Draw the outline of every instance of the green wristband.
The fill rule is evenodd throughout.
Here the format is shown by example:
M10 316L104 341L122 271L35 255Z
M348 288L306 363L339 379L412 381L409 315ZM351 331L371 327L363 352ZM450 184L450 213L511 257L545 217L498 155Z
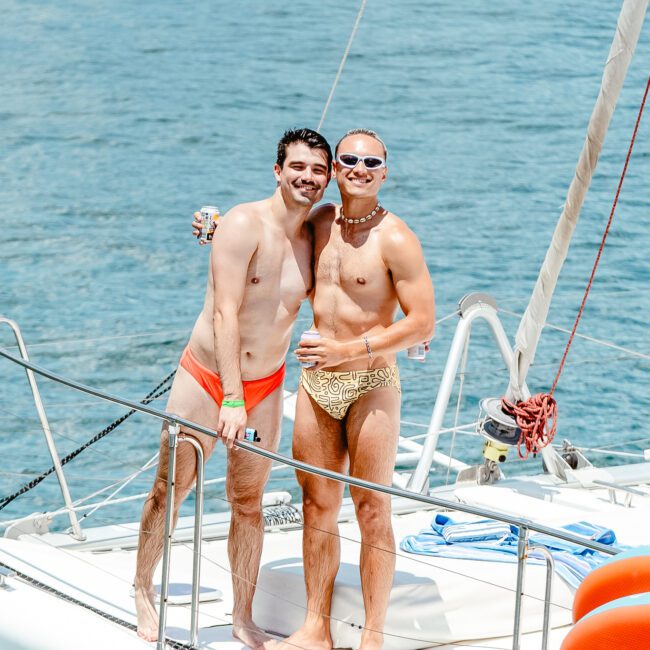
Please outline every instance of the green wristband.
M245 406L245 401L243 400L223 400L221 405L222 407L231 408L237 408Z

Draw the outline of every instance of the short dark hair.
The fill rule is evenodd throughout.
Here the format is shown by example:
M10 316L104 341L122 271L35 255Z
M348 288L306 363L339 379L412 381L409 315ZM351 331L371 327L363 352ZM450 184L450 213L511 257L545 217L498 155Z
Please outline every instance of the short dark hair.
M343 139L349 136L360 134L366 135L376 140L381 144L384 151L384 156L387 160L387 150L386 146L384 142L375 131L369 129L363 128L357 128L347 131L343 136L338 142L335 149L335 153L338 154L339 147Z
M316 131L306 128L300 129L291 129L286 131L278 143L276 162L281 169L286 159L287 147L294 143L303 143L313 149L320 149L326 152L328 168L330 168L332 163L333 157L330 146L326 139Z

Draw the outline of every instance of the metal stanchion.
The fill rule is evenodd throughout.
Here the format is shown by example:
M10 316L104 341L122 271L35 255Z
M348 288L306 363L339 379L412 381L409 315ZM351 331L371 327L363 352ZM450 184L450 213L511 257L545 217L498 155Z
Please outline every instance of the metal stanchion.
M545 546L530 546L529 551L536 551L542 554L546 560L547 570L545 592L543 626L542 646L542 650L547 650L550 630L550 615L552 592L552 585L555 569L555 563L551 552Z
M177 449L179 444L183 442L189 443L195 448L197 464L193 562L191 610L190 643L195 648L198 642L198 623L200 588L200 575L203 507L204 495L204 457L203 450L200 444L195 438L188 436L180 436L180 425L170 422L168 436L169 455L168 466L167 491L162 576L160 599L159 624L157 650L165 650L165 634L169 589L169 582L170 562L174 516L175 477Z
M193 566L192 589L190 642L192 646L196 647L198 640L198 623L200 588L200 576L201 554L203 506L204 470L204 459L203 450L199 442L194 438L187 436L181 436L178 442L188 442L195 448L197 464L196 489L195 514L193 554Z
M519 526L517 556L518 560L516 592L514 625L513 636L513 650L520 650L521 618L523 591L528 546L529 530L526 526Z
M157 646L157 650L165 650L165 634L168 599L169 577L169 571L174 513L173 513L175 485L175 474L176 456L180 426L174 422L169 422L168 435L168 444L169 452L168 465L167 488L166 510L163 555L162 579L160 597L159 624Z

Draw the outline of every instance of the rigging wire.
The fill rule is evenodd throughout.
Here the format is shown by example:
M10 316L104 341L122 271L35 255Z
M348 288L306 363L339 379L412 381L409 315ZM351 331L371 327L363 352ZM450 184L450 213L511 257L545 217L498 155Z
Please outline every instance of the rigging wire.
M565 367L572 367L593 364L603 365L620 361L630 361L630 354L624 354L610 357L589 357L576 359L565 362ZM504 370L509 370L506 366L497 366L492 362L487 368L479 367L472 371L465 371L466 377L485 376L495 376L502 375ZM111 406L107 404L94 404L84 401L82 402L68 402L44 404L46 409L61 408L76 408L83 409L103 407L107 408ZM28 417L37 417L17 413L0 405L0 412L6 413L7 417L0 417L0 420L11 420L18 419L23 421ZM404 373L399 374L404 381L421 381L422 373ZM539 369L549 367L555 367L559 360L553 360L549 362L531 364L531 368ZM428 424L402 420L401 424L425 428ZM24 434L42 434L42 429L37 428L21 429ZM428 379L441 379L443 372L426 373ZM24 408L31 406L31 404L18 404L17 407ZM163 396L152 398L151 403L161 400ZM65 437L63 433L53 432L57 436ZM75 438L68 436L70 441L79 442ZM286 396L286 400L295 394L295 392ZM423 367L423 371L428 369Z
M646 360L650 360L650 354L647 354L640 352L600 339L576 332L575 331L574 336L594 343L620 351L632 356L638 357ZM571 330L545 322L544 327L568 334L571 334ZM515 317L522 318L524 314L501 308L497 308L498 311ZM555 365L556 361L552 364ZM539 366L541 364L535 364Z
M316 130L320 132L326 116L344 67L348 57L350 50L358 29L366 4L367 0L362 0L354 25L347 44L336 75L329 94Z
M83 451L110 433L137 411L130 409L129 411L117 419L75 450L71 452L60 460L61 467L71 461ZM0 511L18 497L34 488L48 476L56 471L56 465L52 465L38 477L23 486L12 494L5 497L0 500ZM146 404L156 397L165 393L170 390L171 385L164 387L175 375L176 370L174 368L140 403Z

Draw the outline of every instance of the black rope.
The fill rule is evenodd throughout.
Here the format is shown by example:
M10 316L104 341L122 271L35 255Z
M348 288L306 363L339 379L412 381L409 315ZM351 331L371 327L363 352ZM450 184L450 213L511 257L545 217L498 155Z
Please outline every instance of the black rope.
M106 427L81 446L61 459L61 466L65 465L86 449L113 431L127 419L137 411L132 409ZM28 483L14 493L0 500L0 511L15 499L35 487L56 470L55 466L52 466L39 476ZM174 370L157 385L140 403L147 404L161 396L170 390L171 386L162 388L165 384L171 380L175 374L176 370Z
M69 603L82 607L108 620L132 631L137 631L136 625L106 612L102 610L62 592L17 570L0 561L0 566L10 570L18 578ZM165 642L167 646L176 650L193 650L194 646L166 637Z

